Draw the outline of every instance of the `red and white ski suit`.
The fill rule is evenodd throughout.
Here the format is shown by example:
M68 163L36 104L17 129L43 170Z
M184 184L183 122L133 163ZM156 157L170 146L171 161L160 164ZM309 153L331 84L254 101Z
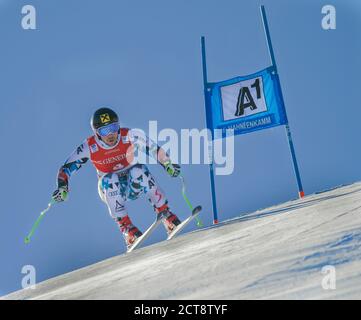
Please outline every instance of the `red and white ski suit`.
M167 200L164 193L158 185L146 165L138 162L135 155L142 152L155 159L162 165L158 158L158 154L160 147L143 134L141 130L121 128L118 136L118 140L115 146L109 147L95 135L88 138L79 146L72 153L58 172L57 181L58 187L67 186L71 176L81 168L84 164L90 160L96 168L99 177L98 184L98 189L100 197L107 205L111 216L116 220L122 218L128 214L124 203L129 200L135 200L142 194L146 194L150 202L155 210L167 204Z

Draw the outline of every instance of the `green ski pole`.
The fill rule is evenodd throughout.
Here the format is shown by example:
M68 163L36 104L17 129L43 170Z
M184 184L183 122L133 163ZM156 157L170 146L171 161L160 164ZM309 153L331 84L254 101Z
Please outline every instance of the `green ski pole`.
M181 175L179 175L180 178L182 182L182 194L185 201L192 212L193 212L194 209L187 196L186 195L186 187L184 177ZM203 223L199 217L195 217L195 218L197 222L197 226L199 227L203 227Z
M49 211L53 204L57 203L56 202L53 198L48 205L48 207L40 213L39 217L38 217L33 226L30 232L24 241L26 245L27 244L30 242L30 239L33 235L35 231L38 227L39 224L47 212ZM67 198L67 194L66 191L64 195L63 193L63 198L65 199Z
M48 205L48 207L40 213L39 217L38 217L33 226L30 232L26 238L25 239L25 244L28 244L30 241L30 239L34 233L37 228L39 224L43 218L46 212L50 210L51 206L53 205L55 201L53 199Z

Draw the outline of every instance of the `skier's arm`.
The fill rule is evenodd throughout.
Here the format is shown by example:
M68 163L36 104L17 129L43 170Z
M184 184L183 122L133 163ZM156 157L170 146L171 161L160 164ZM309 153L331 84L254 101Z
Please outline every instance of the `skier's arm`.
M90 158L90 154L89 147L85 140L77 149L73 151L69 158L66 161L60 168L58 172L57 179L57 190L54 191L53 195L53 199L58 202L64 201L66 197L69 190L69 181L72 175L78 171Z
M166 170L168 174L174 177L178 176L180 173L180 166L177 164L173 164L169 156L164 149L159 146L155 142L145 135L143 131L135 129L129 130L129 135L132 143L136 144L137 148L144 152L149 156L157 160L158 163Z

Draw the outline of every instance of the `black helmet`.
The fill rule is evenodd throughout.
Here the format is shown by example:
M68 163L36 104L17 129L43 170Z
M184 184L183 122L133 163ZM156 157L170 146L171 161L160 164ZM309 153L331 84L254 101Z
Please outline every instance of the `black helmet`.
M114 111L109 108L104 107L97 110L96 110L91 119L91 126L94 131L102 127L112 123L119 122L119 119L117 115Z

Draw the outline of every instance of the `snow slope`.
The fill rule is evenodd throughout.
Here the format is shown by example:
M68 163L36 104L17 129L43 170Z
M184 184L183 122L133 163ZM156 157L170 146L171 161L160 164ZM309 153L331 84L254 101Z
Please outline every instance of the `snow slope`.
M225 222L218 226L183 235L169 242L164 242L140 249L128 255L121 255L59 277L38 284L36 290L23 290L4 297L6 299L286 299L361 299L361 182L329 191L309 196L301 200L292 201ZM326 290L322 288L322 281L325 276L321 271L326 264L336 267L336 289Z

